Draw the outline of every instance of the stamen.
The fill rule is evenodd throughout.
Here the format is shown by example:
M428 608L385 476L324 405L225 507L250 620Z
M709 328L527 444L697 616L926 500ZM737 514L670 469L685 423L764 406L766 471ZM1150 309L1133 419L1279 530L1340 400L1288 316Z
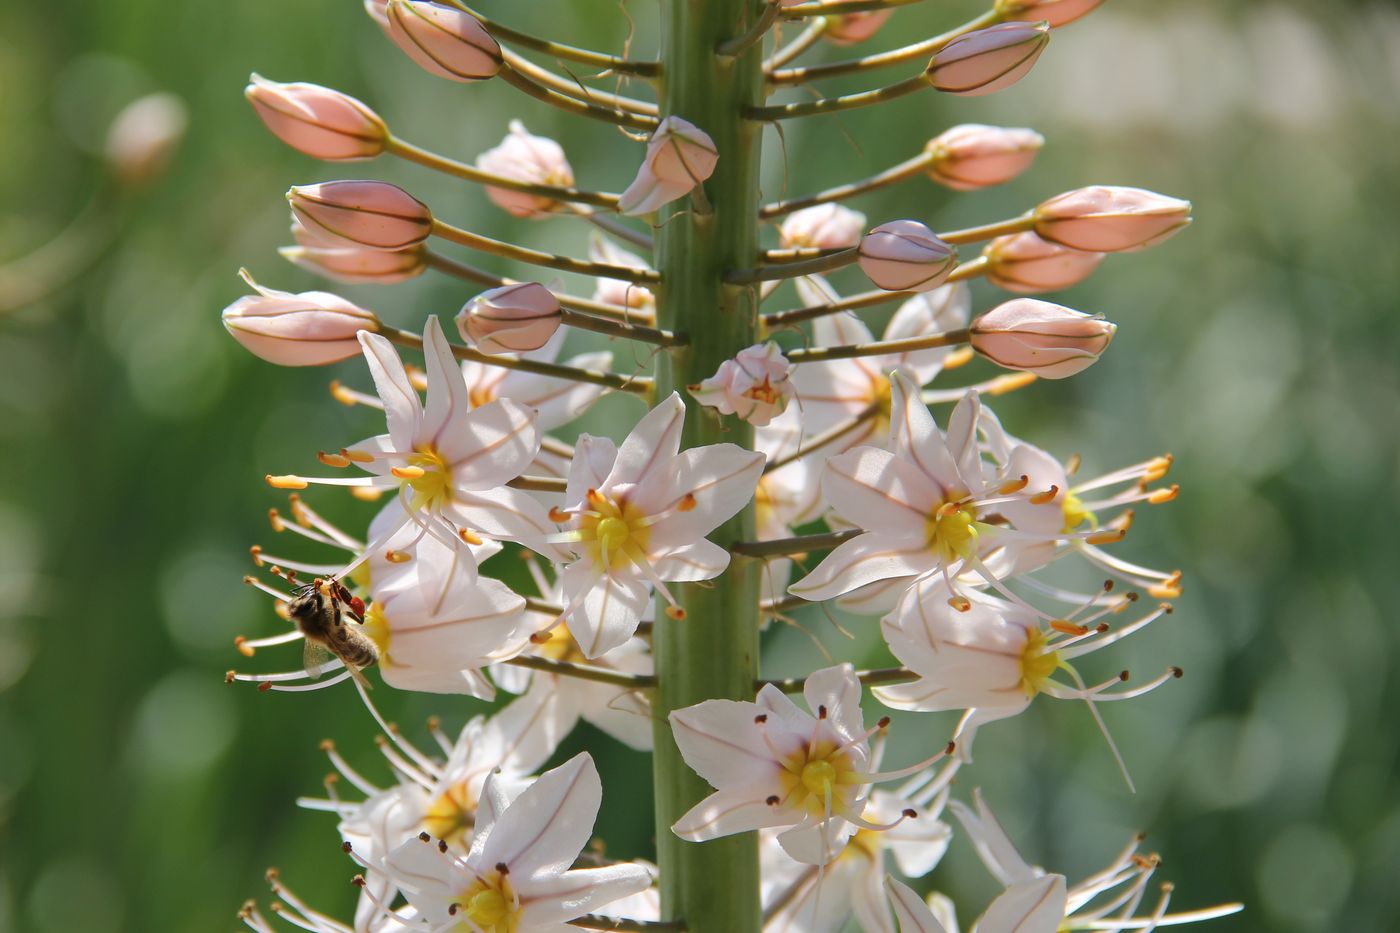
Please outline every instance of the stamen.
M1010 495L1019 492L1027 487L1029 483L1029 476L1023 473L1018 480L1005 483L997 490L1002 495Z
M860 772L850 771L842 774L838 780L841 784L860 783L881 783L908 777L952 755L956 749L956 743L950 740L943 749L925 760L901 769L885 772Z
M1147 495L1147 501L1151 504L1160 504L1172 501L1177 497L1180 488L1178 484L1172 484L1169 488L1156 490Z
M1053 484L1045 491L1031 496L1028 500L1031 505L1042 505L1047 504L1053 501L1059 493L1059 487Z
M318 451L317 456L319 462L329 467L336 468L345 468L350 466L351 462L349 458L339 454L329 454L324 451Z
M290 489L303 489L307 488L308 484L306 480L294 475L289 475L275 476L269 473L265 478L266 482L275 488Z
M329 387L330 393L335 400L348 407L352 407L356 405L361 405L376 409L383 410L383 402L378 398L348 387L338 380L332 380Z

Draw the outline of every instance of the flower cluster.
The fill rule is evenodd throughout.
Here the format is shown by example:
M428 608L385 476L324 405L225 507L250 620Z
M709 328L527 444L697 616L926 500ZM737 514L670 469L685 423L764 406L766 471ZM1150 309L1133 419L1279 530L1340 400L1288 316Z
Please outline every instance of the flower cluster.
M1056 28L1090 12L1097 0L1000 0L982 17L937 38L869 59L790 65L824 38L835 47L874 39L894 9L843 12L828 0L737 5L738 34L674 61L644 61L561 45L500 26L461 3L367 0L366 9L391 42L431 76L464 84L496 80L560 109L626 129L633 180L618 194L583 188L563 145L510 120L504 139L462 162L403 141L369 105L328 88L253 78L246 95L270 131L307 156L338 163L394 156L482 187L482 197L516 219L582 218L597 228L585 259L506 242L455 226L414 194L382 181L348 179L291 188L292 262L340 282L388 284L431 272L468 283L451 340L435 315L407 330L336 294L253 288L223 311L228 332L264 361L299 367L362 359L368 374L332 383L337 401L382 413L385 430L358 441L326 439L315 474L269 473L268 485L291 494L289 512L272 511L272 530L301 540L282 554L255 545L250 583L269 595L285 626L237 644L244 656L299 642L303 656L282 673L231 671L227 679L279 693L353 687L373 717L392 780L375 784L326 745L335 773L308 807L333 813L361 893L352 923L330 919L271 878L284 917L305 930L522 932L572 929L759 929L759 916L712 922L702 901L660 906L686 864L613 859L591 839L603 789L589 752L546 769L580 720L655 758L658 782L714 789L691 797L659 826L694 848L723 835L757 834L748 861L720 867L762 900L764 930L838 932L852 916L867 931L957 930L949 901L922 899L897 878L928 875L953 839L948 808L1004 889L976 923L980 932L1149 927L1219 916L1235 907L1185 914L1138 910L1158 860L1130 850L1076 888L1022 860L978 794L974 811L952 797L981 727L1022 712L1040 695L1083 702L1108 738L1097 704L1137 697L1182 674L1086 680L1075 665L1170 612L1182 574L1128 563L1111 549L1130 532L1135 507L1172 501L1168 455L1093 476L1005 430L990 404L1040 378L1074 377L1109 350L1114 323L1034 296L1076 285L1110 254L1156 245L1190 222L1189 203L1132 187L1088 187L1047 198L1012 218L940 233L916 217L869 222L840 201L921 176L957 192L1003 184L1028 172L1045 140L1031 129L964 124L937 133L915 157L873 177L768 205L757 201L758 124L876 104L919 89L976 97L1024 79ZM830 601L881 633L895 665L867 672L839 662L795 680L759 681L755 646L765 622ZM686 111L621 93L673 69L667 80L729 80L742 57L770 93L822 77L922 59L915 78L862 94L769 104L753 90L713 88L723 107ZM368 692L376 679L393 689L511 700L450 737L432 720L426 752L383 719ZM861 710L865 694L891 710L961 713L957 727L931 744ZM592 87L523 56L517 45L620 77L615 88ZM546 281L500 276L466 263L457 247L551 272ZM581 433L574 423L607 393L641 400L612 407L609 436ZM349 493L360 517L333 523L305 495ZM650 354L592 349L559 359L578 334L649 347ZM758 61L777 19L807 20L803 33ZM1047 570L1073 562L1097 582L1084 593L1055 581ZM1014 296L974 313L976 278ZM878 340L861 313L898 301ZM570 294L555 273L593 277L587 294ZM252 903L240 915L256 931L273 927ZM763 309L790 282L797 306ZM658 361L651 373L613 366L620 359ZM857 274L873 288L842 295Z

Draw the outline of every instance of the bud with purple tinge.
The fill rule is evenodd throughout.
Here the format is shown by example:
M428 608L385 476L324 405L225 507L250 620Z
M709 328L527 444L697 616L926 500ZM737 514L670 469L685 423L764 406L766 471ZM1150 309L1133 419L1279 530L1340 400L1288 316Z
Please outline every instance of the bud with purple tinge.
M528 352L543 347L558 329L561 323L562 313L558 300L550 290L537 283L519 283L488 290L471 299L457 315L456 322L463 339L485 353L494 354Z
M1031 232L995 238L982 251L987 262L986 279L993 285L1016 293L1031 294L1068 288L1084 280L1097 268L1104 258L1104 253L1080 251L1046 241Z
M380 181L337 181L291 188L287 196L295 217L314 238L327 244L358 246L381 250L402 250L425 241L432 231L432 216L427 206L396 186Z
M345 283L366 283L389 284L400 282L421 274L427 267L426 249L420 244L401 251L390 251L347 245L342 241L331 241L316 236L296 221L292 226L293 235L299 245L280 248L279 253L294 264Z
M501 48L481 23L467 13L453 7L425 0L390 0L384 8L390 38L411 58L428 72L454 81L467 82L490 78L500 70L502 62Z
M619 211L630 216L649 214L662 206L688 194L712 174L718 159L717 149L711 137L693 124L679 117L671 116L661 121L649 140L646 155L637 176L621 196Z
M782 246L792 248L842 249L857 246L866 227L866 218L864 214L833 203L827 203L796 211L783 221L779 229Z
M1035 22L1046 21L1053 28L1064 26L1088 14L1102 4L1105 0L996 0L995 9L1004 19Z
M929 291L941 284L958 264L956 251L936 236L927 226L912 220L896 220L875 227L860 242L858 264L875 286L888 291Z
M1117 252L1138 250L1157 244L1179 231L1191 222L1191 202L1132 187L1093 186L1067 192L1042 203L1033 212L1035 232L1044 239L1075 249L1092 252Z
M363 103L348 95L313 84L271 82L254 73L244 94L269 130L286 144L311 157L331 161L348 161L374 158L384 152L390 134L383 120Z
M519 120L511 120L508 134L501 143L477 156L476 168L514 181L571 188L574 183L573 171L562 147L552 139L531 134ZM492 202L515 217L543 217L559 207L557 200L532 194L488 186L485 191Z
M1002 367L1034 373L1042 378L1059 379L1074 375L1094 363L1109 345L1116 329L1115 325L1101 318L1048 302L1027 298L1018 298L1007 302L975 318L970 325L970 342L974 350Z
M961 36L935 54L926 71L929 82L940 91L963 96L978 96L1001 90L1014 84L1029 72L1049 40L1049 26L1043 23L1033 24L1014 22L997 25Z
M934 181L956 190L972 190L1002 184L1011 180L1029 168L1044 142L1044 138L1033 130L1025 128L1007 128L973 124L965 124L953 127L931 140L925 150L930 159L928 174Z
M359 355L362 351L356 334L361 330L377 332L381 323L375 314L331 293L315 291L296 294L260 287L245 269L239 273L256 294L240 298L222 311L223 325L237 341L256 356L278 365L293 366L325 365Z

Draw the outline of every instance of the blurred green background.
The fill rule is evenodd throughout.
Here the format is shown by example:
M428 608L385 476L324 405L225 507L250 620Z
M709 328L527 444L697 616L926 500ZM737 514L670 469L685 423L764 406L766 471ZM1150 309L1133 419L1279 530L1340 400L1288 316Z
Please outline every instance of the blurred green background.
M981 785L1028 856L1075 879L1105 863L1133 830L1146 829L1184 908L1241 898L1249 909L1215 930L1392 930L1400 913L1400 752L1396 548L1400 160L1400 13L1388 3L1118 0L1057 35L1029 80L992 98L903 100L881 109L807 121L770 138L768 191L798 193L872 173L912 154L944 127L963 121L1035 126L1049 141L1034 170L1004 189L956 196L920 179L855 203L875 221L916 215L941 230L1011 215L1053 193L1093 182L1140 185L1195 201L1196 225L1151 253L1113 258L1063 301L1119 322L1115 348L1087 374L1004 398L997 407L1009 429L1097 471L1172 450L1183 491L1175 505L1144 510L1122 554L1188 573L1176 614L1108 653L1104 671L1183 665L1187 678L1149 697L1105 712L1140 787L1129 796L1083 706L1041 701L1025 717L985 729L964 783ZM78 229L116 222L121 237L102 259L45 298L0 319L0 931L231 931L240 901L263 894L262 869L275 863L298 892L343 915L355 895L330 817L295 809L294 797L319 792L325 735L378 779L369 720L349 689L279 697L223 686L235 634L273 631L268 602L241 584L249 544L268 541L266 472L313 471L315 451L377 432L375 412L336 405L325 391L330 377L369 385L353 362L333 372L280 370L244 354L220 328L217 311L241 293L241 264L272 288L318 287L273 252L287 237L283 192L290 184L367 175L400 181L456 224L579 254L588 234L580 221L515 222L490 206L478 190L406 165L318 166L265 133L240 95L248 72L333 85L369 101L404 138L468 160L500 140L512 115L565 144L583 186L619 191L640 155L604 126L567 120L499 85L452 86L416 71L351 1L53 3L0 5L0 263L24 256L59 235L103 184L102 140L113 113L144 92L173 91L190 109L189 132L165 176ZM600 832L618 855L647 854L651 830L646 760L595 732L579 732L564 751L592 748L606 779ZM481 6L515 25L579 44L616 50L628 36L616 1L501 0ZM453 313L471 291L431 276L391 289L345 289L394 323L417 328L427 312ZM931 879L958 899L967 924L994 889L963 840ZM923 37L976 11L976 4L940 2L900 11L871 48ZM380 690L376 697L415 736L430 711L456 728L478 705ZM779 629L764 660L773 674L801 673L822 661L802 631ZM878 663L873 624L851 624L855 645L815 613L799 620L837 653ZM625 429L636 403L611 398L588 421L592 431ZM652 47L654 4L630 0L639 52ZM944 736L947 723L903 718L894 735ZM320 495L327 511L362 522L365 508ZM251 666L285 670L295 658L267 650Z

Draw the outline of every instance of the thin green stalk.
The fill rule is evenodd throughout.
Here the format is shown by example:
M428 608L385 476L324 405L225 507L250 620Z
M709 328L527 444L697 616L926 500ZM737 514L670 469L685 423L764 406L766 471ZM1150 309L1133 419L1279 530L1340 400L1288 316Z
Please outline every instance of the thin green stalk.
M917 59L928 59L955 39L974 31L997 24L1003 19L1002 13L992 10L952 30L924 41L893 50L853 59L811 66L805 66L772 71L768 80L773 85L797 84L851 73L878 69Z
M448 0L448 2L472 16L484 25L494 38L550 55L556 58L572 61L613 72L649 78L659 75L661 71L659 62L638 61L554 42L512 28L490 19L459 0Z
M809 207L845 199L873 190L892 185L922 173L927 169L933 158L932 153L924 152L874 176L821 191L811 195L765 205L760 211L760 218L770 219Z
M789 351L786 356L793 364L872 356L883 356L956 345L966 343L969 338L969 332L966 328L947 332L915 337L827 347L801 348Z
M530 249L473 233L433 218L431 234L474 250L527 263L579 274L605 277L645 284L654 284L660 279L658 273L647 269L596 262Z
M528 95L562 110L630 129L649 132L657 126L656 118L628 111L591 104L572 96L561 93L538 82L507 64L502 64L497 77Z
M692 344L658 359L657 385L660 393L701 381L755 339L758 289L725 283L724 271L753 265L758 251L758 171L762 126L743 115L762 100L761 46L755 43L732 58L716 55L716 49L745 30L764 13L764 0L664 0L662 58L667 65L661 86L662 111L691 121L712 137L720 155L715 172L703 187L711 211L698 213L682 200L663 209L658 232L657 266L664 280L657 299L660 326L690 334ZM662 918L680 921L697 933L759 933L761 926L757 837L751 832L697 844L680 840L669 827L713 789L682 760L670 728L668 713L713 698L751 700L758 667L760 564L736 559L718 580L675 586L675 594L688 617L682 622L659 619L652 635L656 662L654 783L658 862L661 870ZM750 426L724 424L690 403L682 441L684 447L724 443L753 447ZM710 535L720 544L756 536L753 503Z
M488 186L579 204L586 204L615 210L619 199L617 194L588 191L573 188L524 182L496 175L423 149L398 138L390 138L386 148L389 153L440 172Z
M931 84L926 72L877 89L829 98L778 105L751 107L746 114L755 121L766 122L840 112L881 103L929 88Z
M519 280L498 276L457 260L429 250L425 255L428 266L447 275L491 288L514 284L518 284ZM613 305L555 291L555 296L562 307L591 315L622 321L635 321L639 323L650 323L651 316L635 309Z

